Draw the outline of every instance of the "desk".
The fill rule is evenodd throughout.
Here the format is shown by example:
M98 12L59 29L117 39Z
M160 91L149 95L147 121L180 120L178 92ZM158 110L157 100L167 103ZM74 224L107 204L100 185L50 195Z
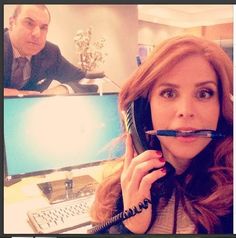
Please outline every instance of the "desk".
M37 208L45 207L50 205L47 199L43 194L37 185L39 183L65 178L65 171L51 173L45 176L36 176L28 177L23 179L19 182L15 184L8 187L4 187L4 234L33 234L35 233L28 219L27 214L28 211ZM88 167L81 169L73 170L73 176L85 175L89 175L93 178L99 183L102 179L102 173L103 169L102 166L94 166L92 167ZM64 234L86 234L87 229L91 226L80 227L80 228L64 232Z

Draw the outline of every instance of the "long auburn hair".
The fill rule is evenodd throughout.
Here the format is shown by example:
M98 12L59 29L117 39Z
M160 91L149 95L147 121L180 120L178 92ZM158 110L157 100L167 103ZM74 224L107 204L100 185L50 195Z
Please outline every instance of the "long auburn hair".
M217 74L220 106L220 115L218 125L218 130L225 130L229 135L217 142L213 141L201 152L192 161L188 169L188 172L181 184L181 201L185 210L196 225L204 227L208 233L215 233L219 224L219 217L226 215L231 212L233 200L233 140L232 136L233 122L233 104L232 100L233 84L233 70L232 61L222 49L215 43L199 37L191 36L179 36L167 40L158 46L130 77L123 86L119 95L119 107L120 111L125 111L130 103L140 97L147 98L159 77L163 75L184 58L190 55L197 54L203 56L210 64ZM112 162L117 165L115 171L105 178L98 188L91 212L92 217L95 222L101 222L111 217L116 211L116 203L121 193L120 176L122 171L124 158L120 158ZM202 182L205 185L203 190ZM115 164L112 164L113 169Z

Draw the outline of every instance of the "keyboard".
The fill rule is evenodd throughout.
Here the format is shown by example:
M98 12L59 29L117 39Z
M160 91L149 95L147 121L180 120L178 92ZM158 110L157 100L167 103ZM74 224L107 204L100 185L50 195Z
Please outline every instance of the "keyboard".
M60 203L47 206L43 208L32 210L27 213L30 222L33 226L37 233L44 233L42 234L51 233L57 233L77 228L91 224L89 213L89 210L92 204L94 198L94 194L89 196L86 196Z

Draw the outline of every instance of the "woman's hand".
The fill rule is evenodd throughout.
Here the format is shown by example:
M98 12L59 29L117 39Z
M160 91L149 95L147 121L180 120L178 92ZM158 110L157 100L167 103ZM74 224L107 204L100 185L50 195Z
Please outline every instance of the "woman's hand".
M126 151L125 155L124 166L121 176L121 184L123 199L124 207L124 211L135 206L138 207L139 202L143 202L145 198L151 199L150 190L153 183L158 179L162 177L166 174L166 169L162 168L166 162L162 156L161 152L153 150L148 150L135 157L135 150L134 152L131 136L127 133L126 144ZM139 213L123 222L126 227L127 228L134 233L141 234L145 233L150 223L151 219L151 206L149 203L148 209L143 209L141 213ZM153 171L150 173L148 172L153 169L159 169Z

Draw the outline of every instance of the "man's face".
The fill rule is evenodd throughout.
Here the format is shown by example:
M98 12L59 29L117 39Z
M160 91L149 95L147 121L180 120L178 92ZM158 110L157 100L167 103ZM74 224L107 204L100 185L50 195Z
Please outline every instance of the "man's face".
M31 56L36 54L40 52L44 48L46 41L46 39L50 17L47 10L34 5L21 6L21 10L19 14L16 18L10 17L10 24L9 33L11 41L13 45L19 52L23 56Z

